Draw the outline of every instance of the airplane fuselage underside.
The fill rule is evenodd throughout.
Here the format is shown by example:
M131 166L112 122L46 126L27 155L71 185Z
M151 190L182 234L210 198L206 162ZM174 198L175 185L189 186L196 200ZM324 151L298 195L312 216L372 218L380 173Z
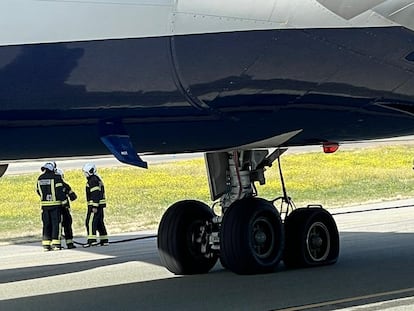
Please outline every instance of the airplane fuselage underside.
M174 152L215 150L240 145L260 140L294 130L303 129L302 133L290 141L291 145L316 143L327 140L340 141L388 137L413 133L414 91L414 33L403 27L263 30L143 38L15 45L0 47L0 140L2 144L1 159L103 154L109 153L100 141L102 123L113 120L122 123L139 152L169 153ZM54 148L43 148L53 144Z

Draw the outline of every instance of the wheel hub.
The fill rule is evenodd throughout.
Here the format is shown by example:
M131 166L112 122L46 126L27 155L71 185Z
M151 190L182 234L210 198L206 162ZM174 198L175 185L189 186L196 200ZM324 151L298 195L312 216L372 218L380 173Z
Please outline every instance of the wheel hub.
M263 231L259 231L255 233L255 242L258 244L265 244L265 243L267 239L266 235Z
M325 224L321 222L315 222L309 228L306 241L308 254L314 262L318 262L326 260L329 254L331 246L331 240L329 231Z
M320 248L322 246L323 242L322 238L318 236L313 236L311 240L311 243L312 247L316 248Z
M274 247L273 242L275 238L275 234L274 229L272 225L267 218L263 217L259 217L261 218L256 219L253 226L253 242L256 255L260 258L266 258L272 254Z

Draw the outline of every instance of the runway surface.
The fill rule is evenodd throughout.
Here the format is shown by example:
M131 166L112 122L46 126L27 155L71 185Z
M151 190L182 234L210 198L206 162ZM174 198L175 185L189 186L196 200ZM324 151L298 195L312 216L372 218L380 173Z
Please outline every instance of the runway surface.
M288 270L281 263L277 272L265 275L241 276L223 269L219 264L209 274L190 276L175 276L160 265L155 238L118 243L113 243L106 247L82 248L52 252L42 252L40 243L0 246L0 311L59 310L100 310L266 310L338 310L344 308L348 310L414 310L414 200L401 200L392 202L332 210L340 231L341 249L339 260L336 265L306 269ZM112 242L143 236L151 236L156 232L139 232L112 237ZM77 238L78 242L84 242L84 238Z

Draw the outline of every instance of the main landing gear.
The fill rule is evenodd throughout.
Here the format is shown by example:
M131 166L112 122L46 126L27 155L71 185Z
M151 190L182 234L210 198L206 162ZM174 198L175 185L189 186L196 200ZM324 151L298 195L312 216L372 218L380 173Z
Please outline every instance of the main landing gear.
M162 264L171 272L182 275L207 273L220 259L222 266L238 274L251 274L268 273L274 271L282 260L288 268L319 266L336 263L339 252L339 234L333 217L319 205L310 206L303 208L296 208L286 194L282 173L281 178L283 190L283 195L272 202L258 197L254 182L265 184L264 172L266 166L270 166L285 150L278 149L269 155L269 151L259 150L207 153L205 156L208 173L211 197L213 201L218 200L221 207L221 214L217 215L212 208L201 202L192 200L181 201L170 206L162 218L158 230L158 248ZM278 199L282 202L278 209L274 206Z

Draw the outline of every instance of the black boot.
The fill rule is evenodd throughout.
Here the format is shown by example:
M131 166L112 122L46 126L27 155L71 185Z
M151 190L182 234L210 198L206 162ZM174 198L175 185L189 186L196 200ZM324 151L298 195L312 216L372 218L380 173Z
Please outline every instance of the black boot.
M75 247L77 246L72 243L67 243L67 248L70 249L77 248Z

